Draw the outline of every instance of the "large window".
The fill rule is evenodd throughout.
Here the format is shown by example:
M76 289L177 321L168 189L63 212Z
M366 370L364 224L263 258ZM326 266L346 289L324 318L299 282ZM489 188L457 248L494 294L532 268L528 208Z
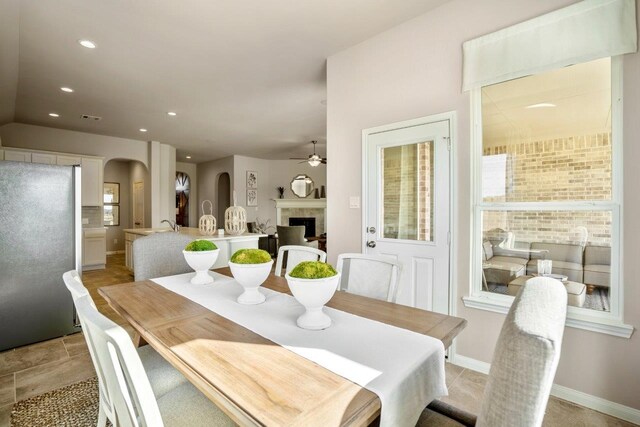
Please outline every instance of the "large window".
M606 58L474 89L473 97L475 163L473 296L506 304L528 278L541 274L549 275L563 282L567 288L571 315L604 319L620 319L621 310L620 259L620 193L621 187L619 124L621 103L618 85L620 81L620 65L617 59Z

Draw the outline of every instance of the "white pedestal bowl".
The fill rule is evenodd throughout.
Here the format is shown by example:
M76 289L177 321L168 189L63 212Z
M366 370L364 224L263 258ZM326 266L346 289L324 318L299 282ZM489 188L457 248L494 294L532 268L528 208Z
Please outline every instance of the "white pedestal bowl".
M215 263L218 257L219 249L208 251L187 251L183 250L184 257L188 265L197 273L193 278L191 278L190 283L199 285L212 283L214 281L213 277L209 274L209 270Z
M333 296L340 282L340 273L338 272L335 276L319 279L306 279L294 278L287 274L285 275L290 289L293 295L299 303L305 307L306 312L297 319L297 325L303 329L314 330L319 330L328 328L332 322L331 318L323 312L323 307Z
M244 292L238 297L237 302L241 304L250 305L260 304L266 300L265 295L259 291L259 287L266 281L271 271L273 260L259 264L240 264L229 262L229 266L236 281L244 288Z

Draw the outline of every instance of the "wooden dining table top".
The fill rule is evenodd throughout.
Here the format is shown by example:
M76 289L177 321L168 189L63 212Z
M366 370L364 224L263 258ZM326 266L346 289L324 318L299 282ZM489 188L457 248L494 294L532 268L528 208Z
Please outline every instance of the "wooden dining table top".
M376 419L380 412L380 400L376 394L257 334L150 280L100 287L99 292L114 310L130 323L139 335L178 370L204 394L240 425L291 426L354 426L367 425ZM446 349L467 324L464 319L338 291L326 306L433 337L442 341ZM279 292L290 294L286 279L271 274L263 286ZM232 276L229 268L214 270L226 276Z

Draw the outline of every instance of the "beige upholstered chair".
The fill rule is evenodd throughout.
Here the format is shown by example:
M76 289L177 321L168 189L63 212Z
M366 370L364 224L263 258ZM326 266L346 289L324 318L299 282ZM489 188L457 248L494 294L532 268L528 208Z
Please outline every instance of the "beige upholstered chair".
M338 255L337 268L342 274L340 289L356 294L395 303L397 296L401 267L400 263L387 257L366 255L357 253L349 253Z
M182 251L186 245L190 243L193 239L180 233L168 232L162 232L136 239L133 243L134 277L136 281L190 272L194 271L188 265L185 260Z
M326 262L326 253L316 248L305 246L287 245L289 246L280 246L278 253L274 274L281 277L283 266L286 258L286 264L285 273L289 273L298 263L305 261L315 261Z
M516 296L503 325L495 350L480 412L476 420L469 414L436 400L429 405L427 410L432 410L455 420L464 425L484 427L536 427L541 426L559 360L566 316L567 304L567 293L561 282L550 278L538 277L529 280Z

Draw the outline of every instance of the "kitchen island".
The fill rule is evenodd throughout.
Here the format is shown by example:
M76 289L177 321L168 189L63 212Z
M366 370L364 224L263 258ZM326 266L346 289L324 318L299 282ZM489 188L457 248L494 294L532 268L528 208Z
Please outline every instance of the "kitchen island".
M201 235L198 228L184 227L180 229L179 233L190 237L194 240L199 239L211 240L220 250L218 258L216 262L212 268L218 268L227 267L229 259L237 250L248 248L258 248L258 242L260 237L266 237L266 234L248 233L233 236L226 234L222 235L206 236ZM134 265L133 260L133 243L136 239L156 233L175 232L170 228L145 228L125 229L125 257L127 269L133 270Z

